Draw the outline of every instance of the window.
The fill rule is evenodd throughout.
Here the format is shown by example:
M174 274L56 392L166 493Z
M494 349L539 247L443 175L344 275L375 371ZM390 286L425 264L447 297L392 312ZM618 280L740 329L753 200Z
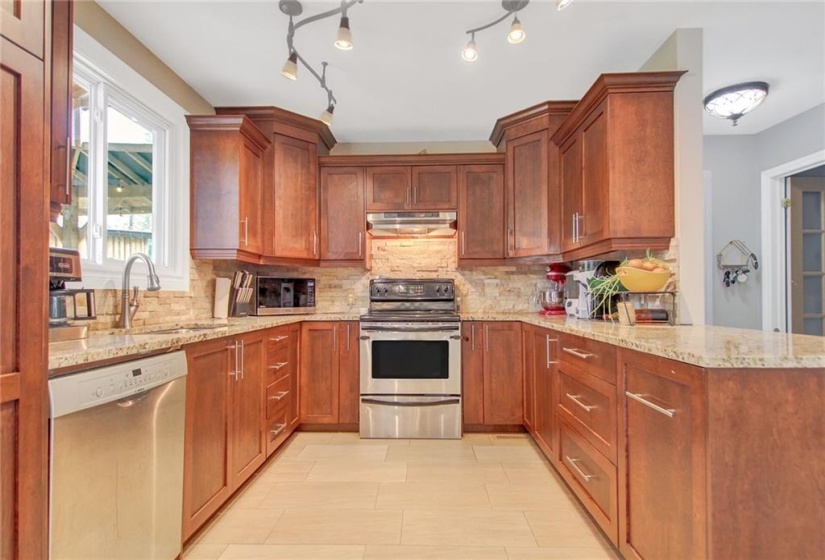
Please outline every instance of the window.
M188 130L185 120L185 111L103 47L75 27L75 52L71 138L72 204L64 207L58 224L62 246L79 249L82 259L83 284L87 287L114 288L119 286L125 262L132 253L141 252L148 254L156 266L163 289L188 290ZM136 273L134 280L139 286L146 278Z

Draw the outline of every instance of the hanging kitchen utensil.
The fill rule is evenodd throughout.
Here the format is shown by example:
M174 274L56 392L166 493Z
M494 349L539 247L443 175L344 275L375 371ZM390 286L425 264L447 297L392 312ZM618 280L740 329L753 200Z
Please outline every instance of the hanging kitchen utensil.
M741 240L733 240L728 243L718 252L716 257L717 263L717 267L724 272L723 277L723 284L727 287L734 285L738 282L741 284L747 282L748 276L752 270L758 270L759 266L758 260L755 254Z

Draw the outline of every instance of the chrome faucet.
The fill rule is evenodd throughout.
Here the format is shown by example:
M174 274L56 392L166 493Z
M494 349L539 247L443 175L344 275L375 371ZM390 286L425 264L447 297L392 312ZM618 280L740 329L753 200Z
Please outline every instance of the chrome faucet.
M126 262L122 284L121 307L121 315L119 323L120 328L132 328L132 319L136 312L139 306L138 298L139 292L139 287L135 286L133 289L133 298L129 301L129 282L131 270L134 262L139 259L144 261L148 270L148 282L147 291L156 291L160 290L160 283L154 265L148 255L141 253L133 253Z

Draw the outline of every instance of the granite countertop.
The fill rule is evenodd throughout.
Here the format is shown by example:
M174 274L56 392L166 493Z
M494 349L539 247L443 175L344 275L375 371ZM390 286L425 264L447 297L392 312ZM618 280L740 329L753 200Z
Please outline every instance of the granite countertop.
M710 326L656 326L650 325L631 327L597 321L586 321L563 317L546 317L533 312L525 313L461 313L462 320L497 321L516 321L547 328L707 368L825 368L825 337L819 337ZM93 332L88 339L49 344L49 370L58 373L80 369L84 365L143 355L196 342L304 321L359 320L359 314L355 312L265 317L233 318L219 322L203 322L198 325L219 325L215 329L179 334L164 334L147 332L181 325L159 325L133 329L127 333L121 330Z

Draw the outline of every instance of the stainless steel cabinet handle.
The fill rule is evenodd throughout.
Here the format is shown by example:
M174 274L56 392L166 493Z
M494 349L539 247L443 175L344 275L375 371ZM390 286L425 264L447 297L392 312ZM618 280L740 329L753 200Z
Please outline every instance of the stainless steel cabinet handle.
M337 350L337 333L338 327L336 324L333 328L333 350Z
M248 247L248 217L245 217L241 222L243 223L244 229L244 245Z
M570 393L566 393L566 397L573 401L573 402L586 411L589 412L594 409L598 407L594 405L587 405L583 403L580 399L582 395L571 395Z
M238 360L237 351L237 341L232 345L225 348L234 352L234 367L233 371L228 372L229 375L234 377L237 381Z
M642 397L649 396L642 394L637 394L626 391L626 396L633 399L650 408L672 419L675 416L676 410L662 407Z
M360 230L358 233L358 258L362 257L362 238L363 234Z
M72 140L71 136L66 138L66 189L64 194L65 196L65 203L69 203L71 195L73 172L73 167L72 162L73 158L72 151Z
M472 350L475 350L475 326L474 322L471 326L471 346Z
M584 230L583 224L585 216L582 214L577 213L577 241L581 241L581 240L586 238L587 236L582 233Z
M241 353L240 351L240 377L242 381L244 379L245 359L245 345L243 339L240 342Z
M273 439L277 437L278 435L284 431L286 427L286 423L282 423L284 424L279 424L277 429L273 430L271 430L271 432Z
M572 229L573 243L577 243L578 241L578 222L577 218L578 214L577 212L572 214Z
M347 340L347 352L351 351L350 350L350 339L351 341L350 332L350 325L348 322L346 326L347 328L347 332L346 336Z
M489 325L485 325L484 327L485 347L486 352L489 352Z
M285 396L289 394L289 393L288 389L287 391L282 391L275 395L269 397L270 400L274 400L278 401L282 400Z
M465 254L465 233L463 230L461 233L461 255L464 256Z
M279 362L268 367L268 369L277 371L288 365L288 362Z
M595 478L595 475L589 475L583 472L577 464L579 461L579 459L574 459L569 456L565 456L565 460L583 479L584 477L585 482L589 482L591 478Z
M412 188L413 201L413 205L414 207L417 203L417 186L416 186Z
M285 340L289 338L288 335L281 335L271 338L270 337L270 341L275 342L279 342L283 340Z
M313 256L317 255L318 251L318 236L317 231L313 231Z
M594 354L583 352L578 349L572 348L563 347L562 350L567 353L582 359L587 360L590 358L595 356Z
M516 250L516 245L515 241L514 230L512 229L508 229L508 246L512 252Z
M411 197L411 187L407 187L406 198L406 206L410 207L409 206L411 205L410 201Z
M546 335L546 356L547 366L548 370L553 364L558 364L558 360L551 360L551 343L559 342L557 338L552 338L548 335Z

